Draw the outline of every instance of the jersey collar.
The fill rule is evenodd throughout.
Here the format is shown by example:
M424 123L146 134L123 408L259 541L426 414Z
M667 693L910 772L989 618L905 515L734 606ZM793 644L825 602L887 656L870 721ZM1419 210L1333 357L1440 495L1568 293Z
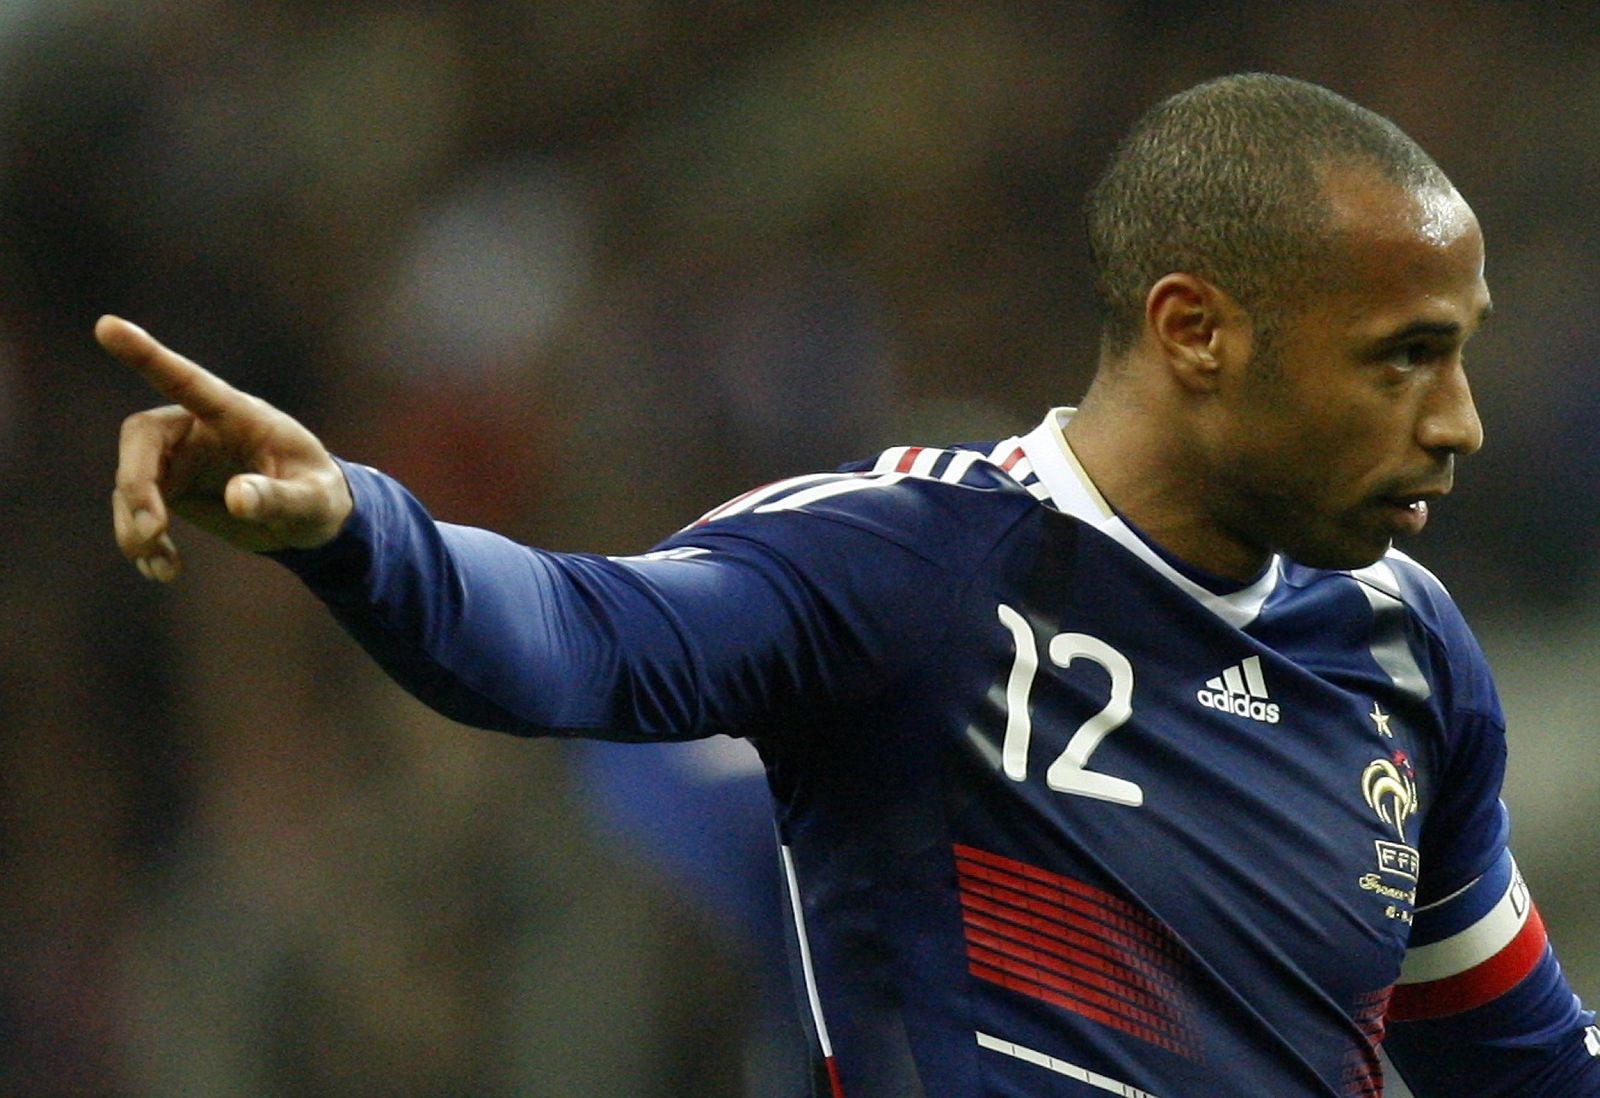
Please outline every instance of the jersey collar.
M1091 525L1116 541L1151 568L1202 605L1233 626L1242 628L1255 620L1280 579L1282 560L1276 553L1258 580L1243 588L1223 595L1211 591L1174 568L1111 508L1072 451L1062 431L1075 410L1071 408L1056 408L1032 431L1020 439L1020 447L1048 494L1046 501L1058 510Z

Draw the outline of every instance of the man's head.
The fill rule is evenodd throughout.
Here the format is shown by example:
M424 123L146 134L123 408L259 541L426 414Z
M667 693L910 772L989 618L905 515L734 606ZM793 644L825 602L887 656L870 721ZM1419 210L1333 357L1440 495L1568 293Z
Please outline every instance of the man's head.
M1157 107L1125 142L1089 204L1107 322L1100 373L1068 435L1112 502L1171 553L1218 574L1247 578L1274 550L1320 567L1355 568L1379 558L1395 535L1421 529L1427 499L1449 490L1454 455L1476 450L1482 435L1463 369L1463 348L1489 310L1481 232L1470 208L1434 163L1390 123L1322 89L1277 77L1244 75L1206 83Z
M1246 74L1215 79L1167 99L1147 113L1124 140L1089 197L1086 213L1107 354L1114 358L1128 351L1143 327L1147 292L1162 275L1179 270L1203 277L1232 296L1264 335L1315 279L1330 246L1323 174L1331 167L1363 167L1408 189L1450 187L1442 171L1414 142L1389 121L1322 87L1278 75Z

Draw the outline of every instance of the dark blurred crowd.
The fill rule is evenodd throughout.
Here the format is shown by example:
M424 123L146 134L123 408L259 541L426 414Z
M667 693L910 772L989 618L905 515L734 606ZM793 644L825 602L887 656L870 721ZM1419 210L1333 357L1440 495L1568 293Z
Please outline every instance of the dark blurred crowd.
M1440 573L1521 683L1582 699L1594 667L1541 675L1541 643L1586 636L1597 568L1599 207L1593 119L1600 113L1600 23L1580 5L1439 2L1435 4L886 2L422 0L10 0L0 11L0 500L0 1093L110 1095L774 1096L792 1094L793 1051L763 859L771 849L750 754L726 742L628 755L457 730L383 681L286 574L188 537L189 574L172 589L153 590L113 550L107 503L119 419L151 399L91 344L94 317L116 311L308 422L335 451L398 474L440 515L555 548L634 552L749 485L907 442L987 438L1021 430L1083 391L1097 347L1078 203L1117 135L1154 99L1220 72L1266 68L1320 81L1393 118L1436 156L1484 222L1497 315L1469 352L1488 441L1413 552ZM1529 872L1578 986L1600 998L1598 847L1586 808L1600 796L1593 742L1549 738L1589 710L1517 695L1513 712L1537 712L1527 813L1557 859Z

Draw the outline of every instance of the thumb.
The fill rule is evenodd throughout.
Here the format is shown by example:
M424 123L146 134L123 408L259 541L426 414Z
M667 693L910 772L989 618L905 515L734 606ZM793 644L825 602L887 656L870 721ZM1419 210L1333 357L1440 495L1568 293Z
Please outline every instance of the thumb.
M268 502L276 493L276 481L267 476L254 474L240 474L230 479L224 490L224 502L230 514L243 521L256 522L270 521L275 516L269 512L275 509Z
M327 539L330 525L338 526L329 494L315 478L280 479L257 473L244 473L232 477L224 489L224 502L230 514L241 521L278 528L280 536L291 545L316 544Z

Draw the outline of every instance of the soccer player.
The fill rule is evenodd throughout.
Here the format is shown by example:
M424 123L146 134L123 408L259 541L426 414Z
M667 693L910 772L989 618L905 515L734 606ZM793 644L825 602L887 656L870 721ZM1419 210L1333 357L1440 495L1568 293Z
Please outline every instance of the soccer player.
M1484 657L1440 582L1390 544L1419 528L1481 436L1462 351L1490 310L1476 217L1433 161L1391 123L1321 88L1280 77L1247 74L1208 82L1160 104L1137 125L1092 193L1087 214L1104 318L1101 361L1087 397L1020 437L978 445L897 448L854 466L766 485L717 508L641 557L541 553L478 530L435 523L403 488L374 470L332 459L305 428L113 317L100 321L97 338L175 404L127 420L113 502L118 545L150 577L168 581L179 571L172 512L295 570L387 671L432 706L469 724L519 733L643 740L746 735L767 763L793 916L795 970L817 1063L813 1093L840 1098L1024 1096L1600 1096L1600 1035L1567 986L1506 843L1503 718Z

